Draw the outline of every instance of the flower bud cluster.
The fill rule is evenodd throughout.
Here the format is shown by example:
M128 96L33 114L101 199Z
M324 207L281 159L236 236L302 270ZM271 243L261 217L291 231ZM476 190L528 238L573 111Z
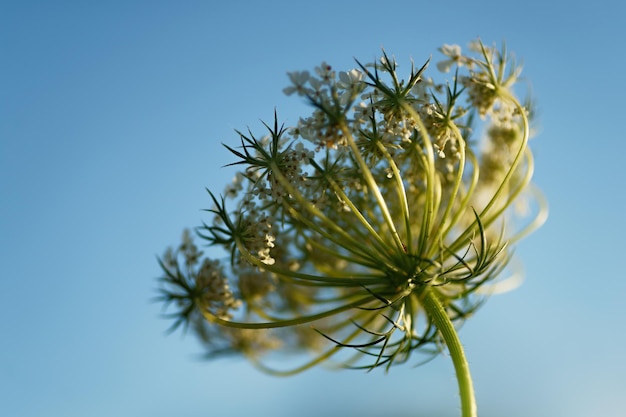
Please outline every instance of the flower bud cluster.
M218 317L224 319L232 318L231 311L236 309L241 305L241 301L235 298L221 269L218 261L204 258L195 276L195 287L198 294L200 304L207 307Z
M219 261L206 258L202 258L203 253L199 251L192 239L189 230L185 229L182 236L182 243L174 250L169 248L160 260L161 265L165 274L161 279L164 285L160 299L167 304L174 303L179 308L176 321L173 326L174 329L183 323L186 327L200 320L203 312L207 312L216 317L227 320L232 318L232 312L241 306L241 301L235 297Z

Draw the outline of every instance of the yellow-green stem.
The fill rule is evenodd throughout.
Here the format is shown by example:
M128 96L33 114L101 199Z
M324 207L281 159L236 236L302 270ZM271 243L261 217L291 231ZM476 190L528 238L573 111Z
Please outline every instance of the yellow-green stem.
M461 402L462 417L477 417L477 410L474 390L469 367L464 351L456 330L452 322L446 312L444 307L439 300L435 292L431 290L424 291L423 306L440 332L451 356L455 370L458 384Z

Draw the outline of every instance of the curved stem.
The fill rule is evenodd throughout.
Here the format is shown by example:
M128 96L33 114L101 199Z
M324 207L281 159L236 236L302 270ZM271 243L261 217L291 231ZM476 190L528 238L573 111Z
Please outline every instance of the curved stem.
M474 390L469 367L465 354L456 330L452 322L446 313L445 309L439 300L435 292L430 289L424 292L423 306L442 335L448 349L453 362L459 387L459 391L461 399L462 417L477 417L477 410Z

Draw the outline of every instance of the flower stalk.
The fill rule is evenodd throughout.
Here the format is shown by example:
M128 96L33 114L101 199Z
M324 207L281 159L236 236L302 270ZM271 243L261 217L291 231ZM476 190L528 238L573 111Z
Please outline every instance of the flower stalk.
M447 347L455 369L461 402L462 417L477 417L477 409L474 390L469 366L459 336L444 307L433 292L426 291L423 298L423 304L425 309L432 318L442 337Z

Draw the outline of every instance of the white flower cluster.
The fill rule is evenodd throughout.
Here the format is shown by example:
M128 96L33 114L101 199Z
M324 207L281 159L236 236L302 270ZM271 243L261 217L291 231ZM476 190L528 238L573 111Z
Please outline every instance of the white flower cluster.
M274 248L276 239L272 231L272 219L263 209L258 206L257 201L247 198L242 201L242 205L240 214L240 220L245 229L245 235L243 242L248 250L253 253L265 264L272 265L275 261L270 252Z
M227 254L228 275L234 284L230 287L219 263L203 259L187 232L175 257L170 251L162 260L169 284L183 288L202 309L203 324L193 323L205 334L244 354L270 347L287 351L307 351L328 342L335 345L310 362L311 366L334 355L341 347L356 347L355 359L345 361L351 365L364 358L373 358L375 366L404 362L413 350L435 352L442 343L437 321L443 316L433 310L439 303L452 327L469 317L480 304L477 294L483 285L496 279L510 259L510 244L536 227L542 207L536 209L529 218L517 219L508 208L525 198L534 166L528 145L530 112L513 93L520 69L502 52L478 43L473 45L474 54L465 55L457 45L445 45L440 49L446 58L436 66L443 73L457 67L452 80L441 84L424 77L429 61L420 68L411 66L408 76L399 77L395 59L383 52L381 60L338 73L325 62L313 70L287 73L291 84L283 92L305 98L314 109L290 129L278 124L278 115L262 137L239 132L241 147L224 146L237 158L231 165L242 167L220 199L211 193L213 219L198 230L201 237ZM182 296L166 290L166 301L180 301ZM482 130L476 130L474 114L481 117ZM190 322L190 307L179 314ZM185 259L183 269L174 260L177 255ZM284 343L273 344L278 334ZM209 342L209 350L220 350Z
M231 312L240 307L241 301L236 299L225 276L219 261L202 258L202 254L194 243L189 230L185 229L182 235L182 241L176 250L168 248L162 258L161 263L166 274L164 280L177 290L166 299L167 303L174 301L183 306L188 315L195 312L194 305L198 304L212 314L223 319L233 318ZM178 261L181 257L183 262Z
M237 309L241 305L241 301L235 298L221 267L218 261L205 258L195 276L195 286L201 298L201 303L211 310L211 313L222 319L228 319L232 318L231 311Z
M317 150L326 147L335 149L339 146L345 146L346 142L337 124L329 121L329 113L341 113L345 107L349 107L362 89L363 72L355 69L345 72L339 72L339 78L329 65L324 62L314 70L317 76L311 76L308 71L294 72L287 73L293 85L282 90L288 95L295 94L308 98L317 108L310 117L300 119L296 128L291 132L295 135L299 136L315 144Z
M280 174L288 181L291 186L298 188L306 186L306 174L302 167L308 164L314 156L314 152L306 149L302 143L297 143L293 149L289 148L281 153L278 163ZM277 180L275 175L269 172L266 179L268 185L266 189L258 190L261 199L266 196L281 205L284 197L289 195L289 191Z

